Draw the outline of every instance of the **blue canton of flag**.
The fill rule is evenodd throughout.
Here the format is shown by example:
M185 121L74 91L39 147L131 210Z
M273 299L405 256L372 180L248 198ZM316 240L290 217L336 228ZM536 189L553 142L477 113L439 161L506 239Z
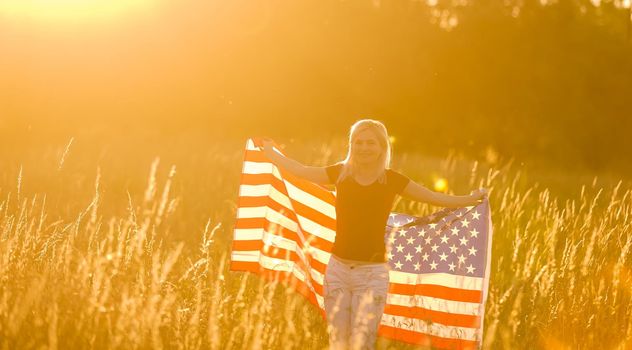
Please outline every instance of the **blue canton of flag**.
M385 239L389 264L392 270L418 274L429 273L444 273L467 276L484 277L487 252L487 212L488 206L476 205L478 206L453 209L447 208L422 218L398 213L391 213L388 220Z

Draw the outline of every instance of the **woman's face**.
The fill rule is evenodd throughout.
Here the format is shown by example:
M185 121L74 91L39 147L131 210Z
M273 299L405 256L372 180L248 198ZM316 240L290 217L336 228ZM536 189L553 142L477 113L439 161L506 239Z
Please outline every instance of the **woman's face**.
M366 164L377 163L378 160L382 151L377 137L370 129L366 129L357 133L355 138L352 143L352 156L354 157L354 161L358 164Z

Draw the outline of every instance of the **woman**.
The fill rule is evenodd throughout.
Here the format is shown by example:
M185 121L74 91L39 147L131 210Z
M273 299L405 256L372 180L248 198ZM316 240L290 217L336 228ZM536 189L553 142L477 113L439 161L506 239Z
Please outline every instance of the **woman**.
M380 121L365 119L355 122L350 130L348 153L346 159L336 164L324 167L306 166L273 150L270 140L263 139L263 150L273 163L298 176L316 183L336 185L336 237L324 279L324 301L331 349L374 349L377 331L384 309L389 282L389 274L384 237L387 220L397 194L411 199L445 207L463 207L477 204L486 194L486 190L480 189L467 196L452 196L431 191L400 173L389 168L391 156L391 146L386 128Z

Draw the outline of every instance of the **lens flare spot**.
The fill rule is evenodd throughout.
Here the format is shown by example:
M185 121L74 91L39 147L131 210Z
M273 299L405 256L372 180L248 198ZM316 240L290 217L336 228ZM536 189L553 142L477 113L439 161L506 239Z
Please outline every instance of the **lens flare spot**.
M129 13L136 12L141 12L145 13L150 10L154 9L157 5L158 0L58 0L54 1L48 0L5 0L0 2L0 16L17 19L27 19L50 20L68 22L85 21L89 21L97 19L106 19L117 18Z
M447 180L443 178L436 178L434 182L434 187L435 191L444 192L447 190L448 186Z

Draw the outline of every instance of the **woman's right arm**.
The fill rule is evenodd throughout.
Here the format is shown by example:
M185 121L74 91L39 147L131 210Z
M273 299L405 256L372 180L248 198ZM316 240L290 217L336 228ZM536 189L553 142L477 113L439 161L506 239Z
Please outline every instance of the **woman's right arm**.
M329 184L331 183L324 167L320 167L306 166L295 160L287 157L274 150L271 142L267 140L263 140L263 152L274 164L284 169L297 176L319 184Z

